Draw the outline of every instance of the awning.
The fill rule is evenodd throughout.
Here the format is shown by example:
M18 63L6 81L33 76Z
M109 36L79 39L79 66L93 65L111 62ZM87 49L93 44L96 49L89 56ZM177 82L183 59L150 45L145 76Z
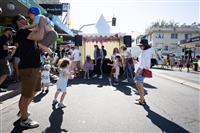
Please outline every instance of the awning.
M8 16L12 16L10 17L17 15L17 14L21 14L25 16L27 16L27 9L32 6L36 6L40 9L42 14L45 14L46 12L47 11L38 4L38 3L33 0L0 0L0 5L1 7L3 12L2 13L0 16L1 17Z
M182 40L178 42L178 45L182 46L186 47L184 46L189 47L200 47L200 36L195 36L197 37L193 37L189 39Z
M63 24L61 20L56 16L53 15L51 21L52 19L52 21L56 27L58 27L59 30L63 31L62 34L63 32L69 34L70 36L74 36L73 32L68 28L67 28L65 24Z
M38 7L41 11L42 14L47 13L45 9L40 6L35 0L16 0L19 2L24 5L28 8L32 6L34 6Z

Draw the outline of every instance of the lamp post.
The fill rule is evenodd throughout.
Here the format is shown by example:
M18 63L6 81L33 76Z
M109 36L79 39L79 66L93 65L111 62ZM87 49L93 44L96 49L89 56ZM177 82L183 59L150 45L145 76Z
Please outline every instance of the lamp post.
M78 31L79 32L85 27L89 26L93 26L97 24L96 23L92 23L90 24L86 24L81 26ZM116 26L116 17L114 17L113 16L112 21L105 21L108 23L112 23L112 26Z

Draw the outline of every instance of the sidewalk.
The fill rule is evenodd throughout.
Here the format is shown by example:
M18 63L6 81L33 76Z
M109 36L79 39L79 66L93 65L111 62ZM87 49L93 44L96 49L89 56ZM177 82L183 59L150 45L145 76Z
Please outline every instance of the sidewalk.
M186 85L196 89L200 90L199 83L200 85L200 72L192 71L188 73L185 68L181 73L177 68L174 68L174 70L167 69L153 68L152 71L154 76L159 76L159 77L174 81L184 85ZM0 102L1 102L15 96L20 94L20 83L14 83L9 85L8 90L9 91L0 93Z

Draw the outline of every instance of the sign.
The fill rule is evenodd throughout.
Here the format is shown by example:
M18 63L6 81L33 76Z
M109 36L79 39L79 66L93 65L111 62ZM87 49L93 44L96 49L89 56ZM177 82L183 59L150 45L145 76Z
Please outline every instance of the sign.
M55 15L62 15L62 11L63 5L61 4L40 4L45 10L46 8L47 13L49 13Z
M70 8L70 3L62 3L62 11L65 12L69 12Z
M183 44L187 43L200 41L200 36L195 36L197 37L189 38L191 39L182 40L181 39L180 44Z

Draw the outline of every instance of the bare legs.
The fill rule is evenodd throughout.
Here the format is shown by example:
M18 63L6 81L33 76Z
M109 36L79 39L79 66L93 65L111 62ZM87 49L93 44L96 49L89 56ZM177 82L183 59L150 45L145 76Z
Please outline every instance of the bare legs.
M63 103L63 101L66 95L66 92L63 92L60 99L60 103ZM58 94L59 96L60 91L56 91L54 98L54 100L57 100Z
M144 104L145 101L144 97L145 93L144 92L144 88L143 83L137 82L136 81L136 86L140 93L138 94L140 94L139 103Z

